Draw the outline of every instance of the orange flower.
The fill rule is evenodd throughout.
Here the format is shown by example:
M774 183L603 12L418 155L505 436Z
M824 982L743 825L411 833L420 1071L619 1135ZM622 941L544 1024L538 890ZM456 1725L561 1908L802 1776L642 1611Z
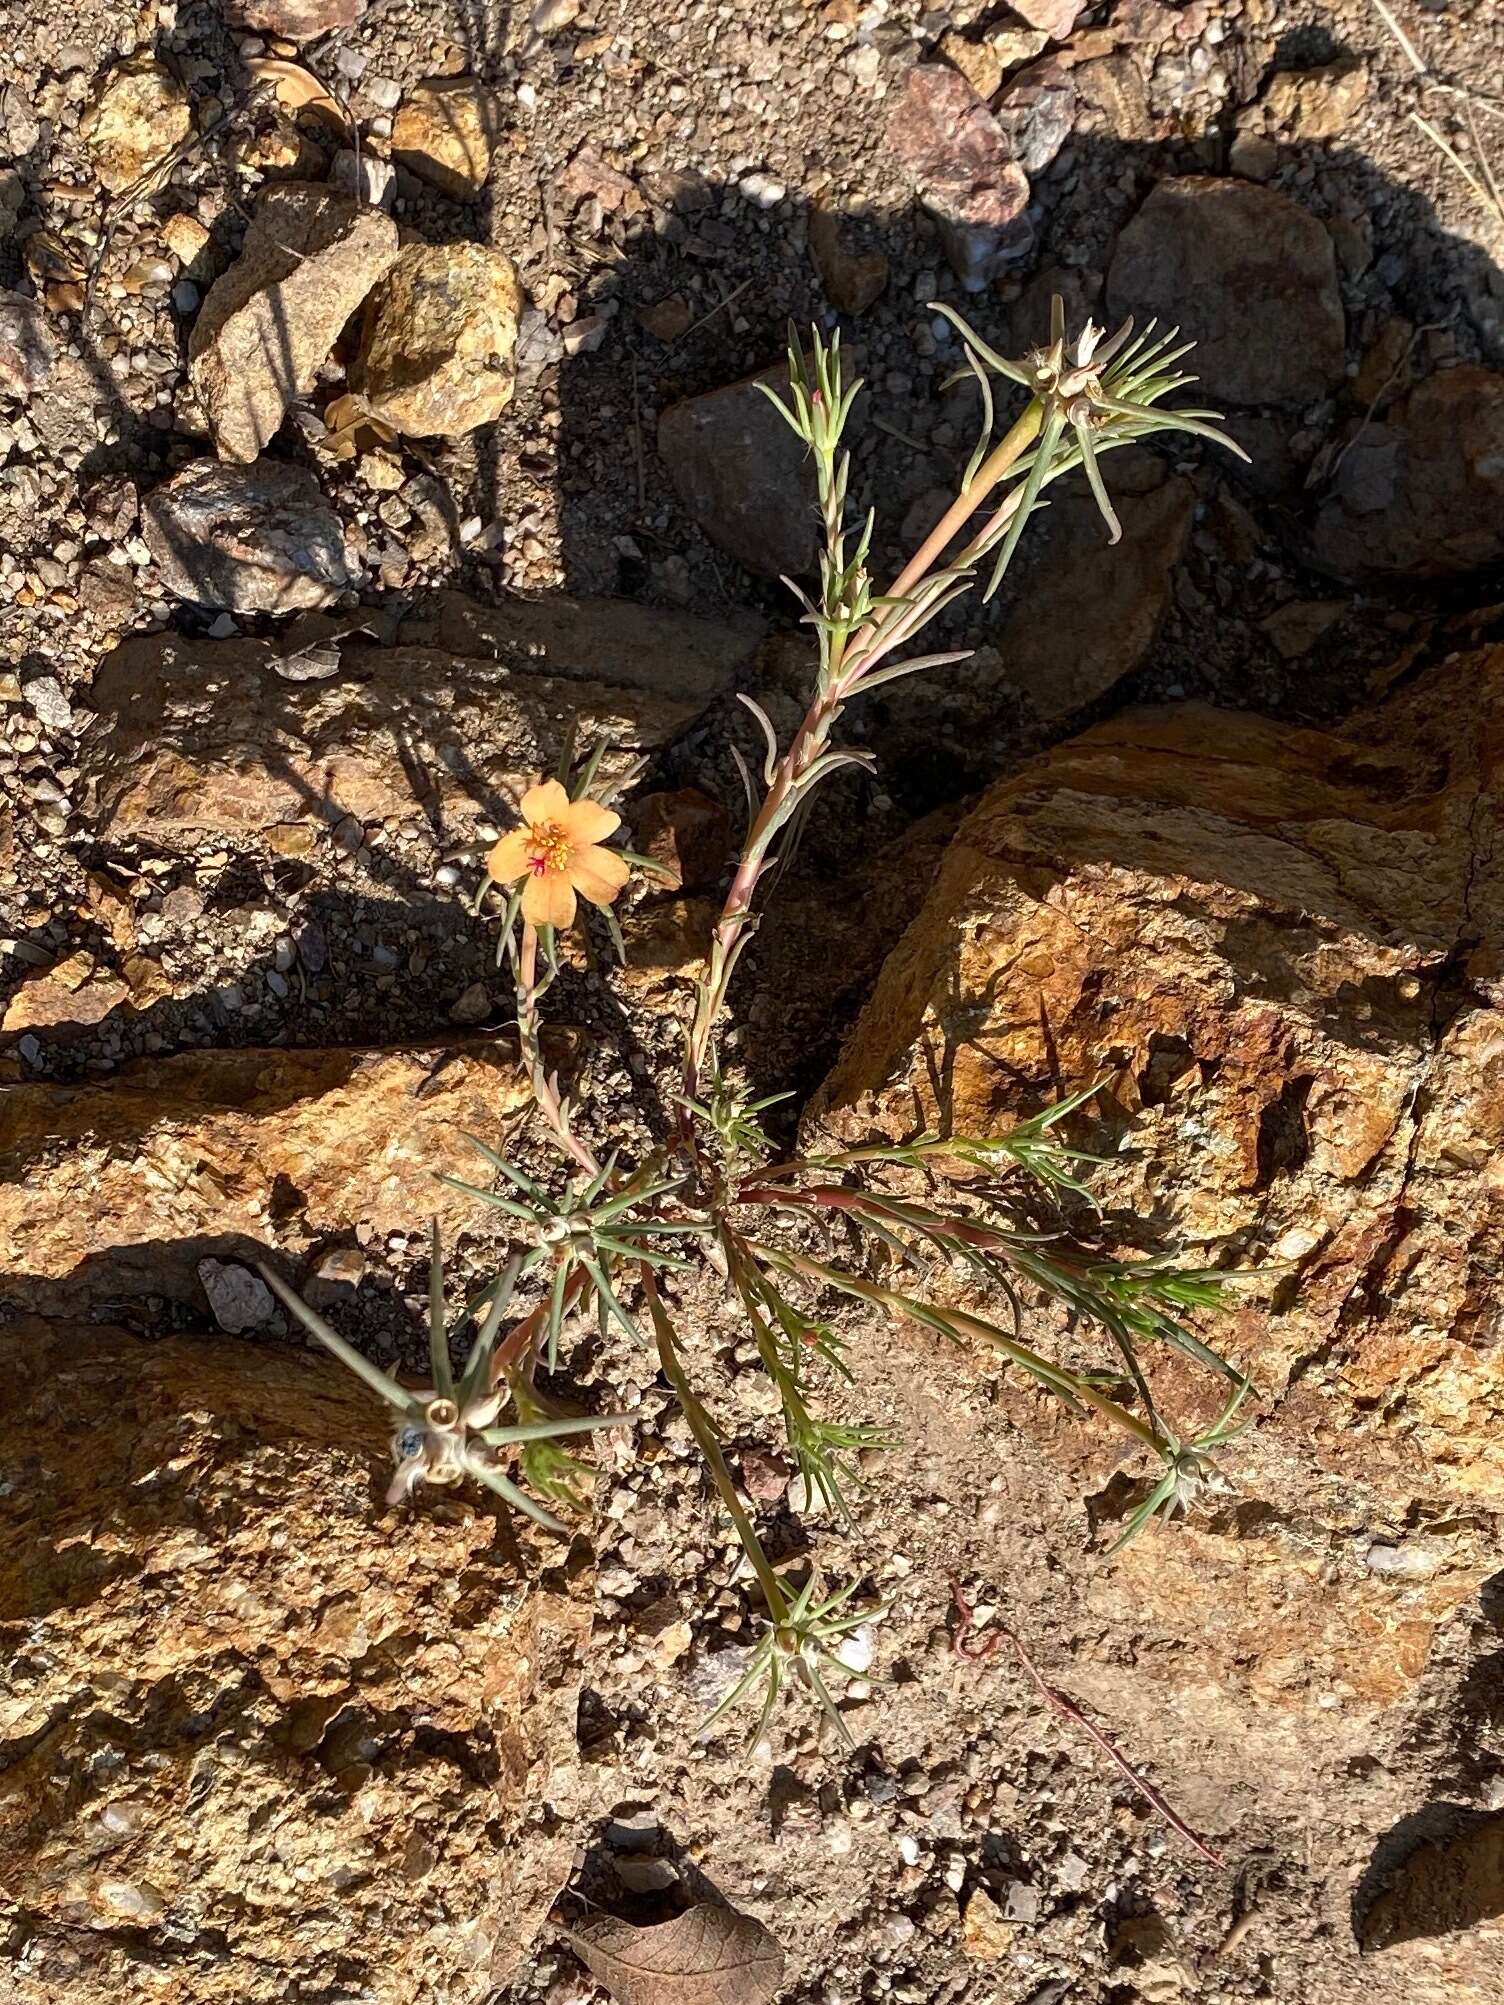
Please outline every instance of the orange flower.
M519 807L524 826L503 836L491 851L487 868L492 880L505 886L526 878L520 907L524 920L536 926L568 927L575 918L577 893L596 905L610 906L629 878L629 867L622 854L599 845L621 825L618 814L587 798L572 801L558 780L547 780L526 790Z

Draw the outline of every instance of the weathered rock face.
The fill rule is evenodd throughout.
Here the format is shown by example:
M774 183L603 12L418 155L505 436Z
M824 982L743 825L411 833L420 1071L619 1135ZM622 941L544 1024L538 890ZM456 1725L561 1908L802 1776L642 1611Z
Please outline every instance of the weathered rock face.
M1183 334L1197 343L1193 361L1201 393L1216 402L1239 404L1302 402L1326 395L1343 379L1345 365L1345 327L1332 240L1320 221L1283 194L1242 181L1184 176L1159 183L1121 235L1108 272L1108 298L1113 324L1131 314L1142 325L1151 318L1179 320Z
M457 201L472 201L485 185L501 124L496 95L473 76L430 78L414 87L405 98L393 122L392 157Z
M190 375L209 420L220 457L251 462L277 432L289 403L308 393L346 323L399 253L397 226L378 210L315 184L287 183L270 188L259 203L239 260L212 286L196 321L190 346Z
M441 1998L475 2005L510 1974L569 1869L572 1826L531 1821L542 1799L569 1804L579 1664L590 1621L585 1578L535 1577L559 1549L530 1548L526 1571L493 1517L467 1503L385 1509L380 1502L386 1448L375 1403L330 1360L232 1340L146 1342L115 1331L27 1324L0 1335L5 1480L0 1498L0 1913L26 1953L7 1965L15 2005L89 2005L159 1994L181 2005L279 2005L290 1996L337 1992L403 2005Z
M191 462L154 491L142 504L143 536L161 574L164 590L193 604L240 613L276 613L325 606L352 582L340 521L311 474L299 467L266 459L252 466L228 466L206 459Z
M0 1241L8 1250L1 1292L47 1314L148 1292L201 1304L199 1260L225 1251L244 1258L268 1244L296 1254L322 1234L338 1235L360 1220L377 1234L418 1229L432 1215L451 1225L475 1221L474 1202L436 1182L438 1170L470 1175L473 1159L465 1133L499 1147L531 1104L513 1038L473 1038L445 1048L201 1050L136 1063L103 1082L74 1085L28 1082L0 1086ZM568 1063L574 1041L562 1032L557 1057Z
M1381 422L1365 426L1354 438L1339 463L1331 493L1319 509L1313 548L1319 561L1349 577L1451 577L1504 559L1504 375L1467 366L1442 372L1425 382Z
M1079 1139L1110 1159L1091 1178L1106 1217L1152 1221L1154 1240L1285 1269L1229 1316L1222 1337L1259 1386L1261 1421L1232 1458L1242 1504L1177 1536L1141 1540L1101 1576L1103 1616L1131 1594L1145 1614L1197 1639L1208 1684L1277 1706L1392 1702L1420 1676L1434 1630L1496 1562L1488 1532L1458 1531L1405 1577L1370 1549L1377 1531L1504 1508L1504 1295L1504 848L1499 839L1504 651L1454 660L1340 736L1192 709L1130 715L1089 732L990 792L963 825L823 1090L812 1119L846 1143L931 1129L986 1135L1093 1079L1107 1086ZM1052 1411L1042 1429L1079 1490L1105 1480L1121 1451ZM1176 1402L1215 1399L1159 1354L1149 1361Z
M813 476L808 456L797 436L770 403L762 384L786 393L786 374L770 371L670 405L659 418L658 452L686 509L710 539L750 570L766 577L803 576L816 566L819 548Z
M496 419L511 400L515 384L515 353L522 300L515 269L502 252L464 242L437 246L406 245L368 302L359 357L352 378L376 416L398 432L415 436L458 436Z
M354 815L365 822L437 807L462 820L504 813L526 785L556 763L568 719L578 717L581 743L605 734L616 766L681 730L724 690L762 631L756 620L710 621L614 601L543 601L493 610L448 600L437 618L405 624L400 647L344 646L334 675L315 681L286 679L275 643L246 640L213 643L168 634L127 640L97 670L91 699L100 719L82 755L103 817L116 830L167 833L209 828L249 830Z

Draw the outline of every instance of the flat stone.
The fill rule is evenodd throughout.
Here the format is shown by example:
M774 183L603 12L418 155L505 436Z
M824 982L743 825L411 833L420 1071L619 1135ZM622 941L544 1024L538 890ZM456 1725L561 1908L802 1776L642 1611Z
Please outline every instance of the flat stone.
M1421 385L1379 423L1363 423L1344 452L1315 522L1313 549L1319 563L1354 580L1406 577L1421 579L1458 576L1504 560L1504 374L1466 365L1441 372Z
M1106 279L1111 320L1178 322L1183 336L1198 344L1187 365L1198 373L1198 394L1230 404L1303 403L1328 395L1344 379L1345 325L1331 236L1317 219L1283 193L1236 179L1181 177L1160 182L1120 236Z
M142 1970L177 1966L185 1927L211 1949L171 1986L185 2005L281 2005L297 1995L478 2004L508 1982L568 1874L583 1800L574 1732L594 1577L590 1564L559 1566L565 1546L521 1525L501 1534L489 1508L384 1508L389 1416L353 1374L325 1355L271 1342L136 1337L115 1328L22 1323L0 1335L7 1404L7 1487L0 1501L0 1630L28 1641L0 1690L0 1881L27 1916L26 1966L13 1999L112 2005L143 1995ZM535 1807L545 1786L559 1823L539 1829Z
M239 259L211 287L195 324L189 350L190 375L222 458L250 463L274 437L290 404L311 391L342 330L399 253L397 226L383 213L323 187L304 183L284 183L269 188L259 203Z
M759 385L771 387L787 398L787 378L781 370L771 370L670 406L659 418L658 453L687 511L710 539L749 570L767 577L804 576L815 568L820 550L813 474L806 449Z
M409 91L394 119L391 140L393 159L458 202L474 200L486 183L501 124L497 96L474 76L429 78Z
M191 462L142 501L143 534L167 593L203 607L239 613L277 613L326 605L352 583L340 521L311 474L299 467L266 459L244 468L206 459Z
M436 1169L469 1176L474 1159L464 1132L500 1148L529 1110L530 1096L513 1037L502 1034L431 1047L195 1050L127 1065L104 1081L59 1085L35 1082L0 1086L0 1233L12 1251L4 1293L41 1313L67 1313L102 1300L152 1293L201 1304L199 1262L209 1258L250 1263L273 1247L292 1254L359 1221L379 1237L437 1214L449 1230L476 1219L474 1202L436 1182ZM576 1046L571 1033L558 1033L553 1057L568 1066Z
M15 292L0 290L0 394L24 402L47 384L52 372L57 347L38 301Z
M906 172L925 208L937 219L949 261L968 289L977 290L1017 262L1033 243L1023 215L1030 194L1027 175L1014 156L1011 141L966 78L945 64L920 63L912 68L896 96L884 132L884 146Z
M458 436L495 420L511 401L515 385L515 354L522 297L515 270L505 254L471 242L436 246L412 244L405 247L367 301L361 348L352 377L374 415L397 432L419 437Z
M1084 7L1085 0L1013 0L1011 11L1023 19L1029 26L1046 34L1053 40L1062 41L1069 35Z
M144 53L118 62L103 77L79 127L93 154L100 180L109 193L118 193L137 182L188 137L193 129L192 110L182 86L166 67Z
M452 594L433 616L405 622L395 648L342 641L334 673L296 682L278 674L278 645L246 638L216 642L165 634L129 638L100 665L91 696L99 717L80 758L102 819L112 829L174 837L201 830L258 831L304 823L332 825L351 815L362 825L419 811L465 822L504 815L539 772L554 769L569 720L577 720L580 743L609 740L608 774L671 738L727 690L764 629L745 615L712 621L622 601L551 599L485 609Z

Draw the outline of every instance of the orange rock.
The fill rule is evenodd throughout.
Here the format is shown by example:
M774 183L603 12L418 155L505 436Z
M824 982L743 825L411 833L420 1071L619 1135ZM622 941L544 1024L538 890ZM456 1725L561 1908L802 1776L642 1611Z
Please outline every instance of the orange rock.
M497 1147L531 1104L512 1038L476 1038L447 1047L201 1050L138 1062L106 1080L66 1085L30 1082L0 1087L0 1242L8 1247L9 1291L27 1293L38 1308L154 1292L196 1301L196 1261L207 1253L246 1257L267 1246L298 1252L317 1236L364 1224L377 1234L424 1231L431 1216L452 1227L478 1219L474 1202L438 1183L436 1171L471 1175L477 1163L462 1137L466 1131ZM560 1032L554 1060L568 1065L576 1039Z
M134 1338L117 1330L20 1324L0 1337L0 1379L12 1478L0 1508L0 1629L29 1639L0 1691L0 1738L14 1755L0 1778L0 1880L29 1916L26 1971L16 1970L16 2005L98 2005L136 1990L143 1958L171 1960L185 1939L213 1944L178 1995L199 2005L274 2005L337 1966L351 1987L397 2000L440 1996L476 2005L511 1974L569 1869L574 1827L565 1815L546 1834L531 1822L540 1795L572 1801L580 1659L590 1626L588 1565L569 1587L541 1588L485 1508L382 1509L386 1420L373 1397L329 1359L278 1344ZM338 1887L338 1899L309 1900L310 1885Z

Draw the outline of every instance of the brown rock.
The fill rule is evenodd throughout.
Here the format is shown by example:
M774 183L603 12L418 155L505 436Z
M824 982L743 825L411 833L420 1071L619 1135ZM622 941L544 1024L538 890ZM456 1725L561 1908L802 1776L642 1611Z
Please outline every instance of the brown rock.
M34 1029L96 1025L130 993L128 984L99 966L92 954L82 949L47 969L29 971L5 1005L0 1033L11 1035Z
M187 96L171 71L144 53L118 62L105 74L80 124L81 133L93 152L100 181L112 195L132 185L161 162L192 133L193 119Z
M989 1894L979 1886L969 1896L962 1919L962 1950L973 1961L993 1962L1006 1955L1018 1931L1018 1924L1007 1920Z
M375 416L395 431L414 436L458 436L495 420L510 401L516 384L514 359L522 297L514 268L502 252L463 242L437 246L410 244L401 253L368 300L360 355L352 378Z
M1156 131L1143 70L1128 52L1116 52L1077 64L1071 71L1078 104L1096 110L1108 132L1118 139L1140 141L1151 139Z
M676 293L642 308L638 315L639 322L654 338L666 344L676 341L689 329L694 317L688 301L682 294Z
M882 251L857 252L849 248L837 217L827 209L813 209L808 220L809 247L827 297L838 311L858 316L872 306L885 290L889 274L889 261Z
M624 974L631 984L653 986L668 977L699 978L705 972L712 933L721 909L713 898L651 898L623 917L622 934L625 951Z
M15 2005L83 2004L141 1996L142 1969L174 1969L170 1995L182 2005L272 2005L327 1985L399 2002L437 1997L477 2005L512 1973L570 1867L573 1818L537 1824L539 1800L570 1806L580 1665L590 1626L588 1571L572 1590L535 1585L540 1547L516 1548L487 1509L383 1509L386 1421L370 1394L329 1359L230 1339L143 1341L116 1330L24 1324L4 1332L4 1423L15 1476L0 1504L0 1630L10 1663L0 1700L0 1882L27 1919L25 1964L11 1969Z
M30 1305L44 1310L148 1291L197 1302L197 1262L208 1253L245 1258L271 1244L294 1252L359 1220L376 1234L417 1230L431 1214L452 1226L476 1219L474 1203L434 1181L438 1169L471 1174L465 1131L497 1147L527 1112L529 1097L512 1038L474 1038L446 1047L200 1050L131 1064L101 1084L59 1085L32 1082L0 1087L0 1230ZM557 1050L566 1061L574 1047L566 1032Z
M392 158L457 201L473 201L486 184L500 127L500 109L495 94L473 76L428 78L414 87L405 98L392 122Z
M989 39L973 41L957 31L951 30L942 35L939 42L939 51L948 63L962 75L979 98L987 100L994 96L1001 84L1003 75L1003 61L1001 55Z
M1123 526L1122 541L1112 546L1102 517L1088 492L1074 485L1031 526L1033 573L997 644L1009 677L1041 720L1054 723L1102 695L1143 663L1169 601L1172 573L1186 550L1196 499L1190 482L1172 475L1146 493L1132 490L1146 479L1160 479L1161 465L1130 447L1106 457L1102 466Z
M288 183L273 187L262 197L239 259L210 289L195 325L189 349L190 377L206 413L221 458L252 462L280 428L287 406L310 391L345 325L398 255L397 226L381 212L318 185Z
M1318 561L1345 576L1430 578L1460 575L1504 559L1504 375L1470 365L1439 373L1421 385L1382 423L1363 426L1343 453L1329 492L1317 515L1313 547Z
M1271 80L1254 115L1262 120L1266 130L1280 139L1302 143L1320 143L1340 136L1367 97L1369 82L1367 70L1356 58L1310 70L1278 72Z
M279 673L277 644L252 640L213 642L165 634L129 639L99 666L90 698L99 718L82 755L101 816L114 830L151 830L160 837L204 829L251 831L338 820L349 814L362 823L433 809L464 821L486 816L557 762L565 718L576 718L582 743L605 735L613 747L608 773L684 728L723 692L763 629L746 618L713 622L624 602L547 600L487 610L454 596L434 618L407 622L398 647L342 646L333 676L290 682Z
M17 293L0 290L0 395L24 401L46 385L51 375L57 347L38 302Z
M198 605L241 613L275 613L326 605L352 582L341 524L312 475L301 467L265 460L248 467L228 466L207 459L190 462L142 502L143 535L168 593Z
M710 539L753 572L770 577L806 575L817 566L819 545L812 469L805 448L759 386L764 384L786 395L787 383L782 370L771 370L670 406L659 418L658 451L684 506Z
M911 69L894 101L884 135L885 146L907 173L926 209L936 218L951 265L969 288L980 288L1024 254L1033 240L1023 216L1030 192L1026 174L1015 159L1006 134L964 77L946 65L920 63Z
M226 0L227 18L235 25L281 37L295 43L304 43L336 30L353 26L365 10L365 0Z
M1357 1538L1370 1525L1504 1504L1504 1439L1496 1358L1504 1242L1504 846L1499 836L1504 650L1451 660L1340 736L1191 708L1131 714L1087 733L989 792L961 828L820 1095L813 1122L846 1143L925 1129L988 1135L1093 1079L1109 1087L1079 1139L1108 1159L1091 1178L1105 1218L1152 1220L1159 1243L1233 1249L1243 1264L1281 1263L1279 1286L1253 1293L1218 1333L1259 1386L1260 1418L1229 1466L1251 1509L1268 1499L1273 1522L1261 1533L1236 1519L1132 1545L1091 1590L1102 1619L1166 1625L1197 1655L1167 1675L1243 1706L1375 1708L1402 1697L1424 1670L1432 1636L1490 1568L1489 1542L1458 1527L1445 1568L1395 1589L1364 1570ZM1064 1419L1050 1437L1077 1481L1105 1480L1119 1449ZM1211 1398L1158 1351L1148 1362L1173 1402Z
M671 891L702 891L715 884L726 864L730 846L731 818L720 804L693 787L647 795L637 801L633 818L635 846L658 866L657 887Z
M1345 367L1345 326L1331 238L1318 220L1281 193L1240 180L1184 177L1160 182L1121 235L1107 276L1111 319L1173 318L1197 345L1193 357L1201 395L1235 404L1294 403L1322 397L1342 380Z

